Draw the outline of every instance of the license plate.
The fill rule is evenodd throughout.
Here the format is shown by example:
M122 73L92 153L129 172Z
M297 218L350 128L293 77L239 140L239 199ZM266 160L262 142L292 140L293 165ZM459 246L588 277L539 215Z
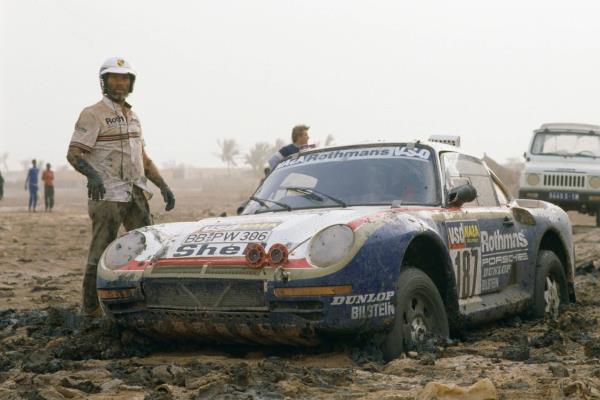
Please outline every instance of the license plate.
M263 242L269 238L271 231L214 231L210 232L197 232L188 236L184 241L183 244L196 243L240 243Z
M572 201L579 200L579 193L573 192L549 192L549 200L561 200Z

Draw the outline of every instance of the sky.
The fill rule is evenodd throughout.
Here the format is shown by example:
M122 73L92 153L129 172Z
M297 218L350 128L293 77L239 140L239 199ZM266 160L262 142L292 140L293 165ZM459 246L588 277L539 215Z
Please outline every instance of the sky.
M311 142L323 142L330 133L339 145L378 139L402 141L427 138L432 134L461 135L462 148L478 156L485 154L501 162L522 155L529 143L532 131L545 122L572 122L600 124L600 30L598 1L512 0L491 1L471 0L435 1L271 0L160 1L108 0L0 0L0 156L8 152L9 169L21 169L22 161L37 157L58 166L66 163L65 155L79 111L101 99L98 70L105 58L118 55L127 58L138 71L134 93L128 99L141 119L148 154L159 167L175 163L204 167L222 167L217 140L236 139L243 155L258 141L274 144L277 139L289 140L292 126L301 122L310 125Z

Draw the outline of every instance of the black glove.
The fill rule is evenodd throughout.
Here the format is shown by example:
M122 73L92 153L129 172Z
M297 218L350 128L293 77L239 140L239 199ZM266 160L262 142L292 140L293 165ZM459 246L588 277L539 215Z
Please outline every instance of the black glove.
M88 189L88 198L96 201L103 200L106 191L101 178L96 174L90 174L88 177L88 181L87 185Z
M160 189L164 200L166 204L165 210L168 211L172 210L175 206L175 199L174 195L170 189L167 185L165 185Z

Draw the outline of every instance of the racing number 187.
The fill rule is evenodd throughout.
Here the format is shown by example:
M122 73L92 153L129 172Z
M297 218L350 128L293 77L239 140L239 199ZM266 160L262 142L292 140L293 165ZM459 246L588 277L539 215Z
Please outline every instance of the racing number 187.
M473 248L471 249L467 249L457 252L454 262L456 266L457 276L457 282L459 289L459 298L466 298L475 295L476 288L478 265L479 252L477 248Z

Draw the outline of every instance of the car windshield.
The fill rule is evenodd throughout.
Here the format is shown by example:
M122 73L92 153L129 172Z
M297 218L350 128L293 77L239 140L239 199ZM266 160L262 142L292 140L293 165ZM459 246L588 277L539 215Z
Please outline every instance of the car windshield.
M342 148L306 153L284 160L275 168L248 202L242 214L250 214L271 211L284 211L288 208L297 209L367 205L434 205L439 203L434 164L434 152L430 148L417 145L383 146Z
M537 133L533 142L531 152L532 154L545 155L577 156L590 157L600 157L600 135L579 133L545 132Z

